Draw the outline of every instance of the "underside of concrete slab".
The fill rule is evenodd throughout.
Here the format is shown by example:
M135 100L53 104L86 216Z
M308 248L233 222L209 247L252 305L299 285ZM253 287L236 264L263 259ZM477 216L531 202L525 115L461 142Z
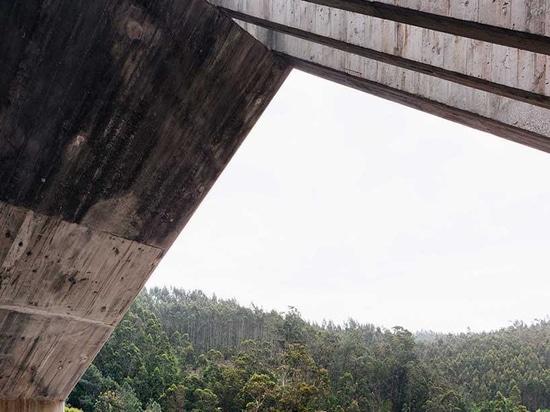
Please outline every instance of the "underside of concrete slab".
M295 67L321 77L487 132L545 151L550 151L550 88L549 83L550 27L546 0L536 0L525 3L496 2L488 0L447 2L443 1L294 0L209 0L272 50L287 59Z

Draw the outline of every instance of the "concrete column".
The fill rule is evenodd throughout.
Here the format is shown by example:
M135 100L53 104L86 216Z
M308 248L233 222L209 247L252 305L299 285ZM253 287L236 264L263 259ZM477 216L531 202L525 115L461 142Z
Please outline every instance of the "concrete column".
M46 401L26 400L22 399L20 400L0 400L0 412L64 412L64 402L56 401Z
M151 272L198 206L288 74L290 67L205 0L161 0L153 2L96 0L92 2L0 0L0 8L0 216L0 399L32 399L36 401L0 401L0 412L61 411L66 398L145 283Z

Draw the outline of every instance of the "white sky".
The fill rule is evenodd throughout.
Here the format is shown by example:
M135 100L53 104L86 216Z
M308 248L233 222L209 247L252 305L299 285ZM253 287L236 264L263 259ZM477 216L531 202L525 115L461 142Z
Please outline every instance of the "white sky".
M550 155L298 72L293 72L149 281L147 286L177 286L188 290L199 289L222 298L235 298L247 307L251 302L267 310L286 311L288 306L295 306L306 319L321 322L324 318L340 323L349 318L388 327L399 325L411 330L429 329L444 332L503 328L518 318L527 322L546 317L550 312L549 246L550 230Z

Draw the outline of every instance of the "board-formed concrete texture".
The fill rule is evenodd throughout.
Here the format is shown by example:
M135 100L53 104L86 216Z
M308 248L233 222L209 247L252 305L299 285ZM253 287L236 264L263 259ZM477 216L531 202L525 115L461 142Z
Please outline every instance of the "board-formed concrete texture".
M59 401L38 401L32 400L21 399L17 400L12 400L0 401L0 411L3 412L64 412L64 403Z
M0 0L0 411L56 411L118 323L169 246L181 230L287 76L290 67L205 0L116 0Z
M358 0L209 0L272 50L288 59L295 67L322 77L545 151L550 151L550 91L548 66L550 50L550 3L546 0L515 1L501 0L458 0L454 1L402 0L371 1Z
M137 294L293 67L545 151L550 151L550 90L548 68L550 49L550 2L546 0L513 1L503 0L221 0L93 0L0 0L0 412L61 412L65 398L118 323Z

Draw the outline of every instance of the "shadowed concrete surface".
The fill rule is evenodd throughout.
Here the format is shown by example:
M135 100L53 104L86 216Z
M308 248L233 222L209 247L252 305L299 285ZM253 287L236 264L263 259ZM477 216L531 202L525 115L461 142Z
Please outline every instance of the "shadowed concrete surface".
M288 74L289 66L204 0L118 1L0 0L0 295L0 411L56 411L118 323L169 246L177 236Z
M542 150L550 152L550 87L549 83L550 33L550 12L547 0L519 2L484 0L431 1L312 0L210 0L273 51L284 56L296 67L308 72L435 115Z

